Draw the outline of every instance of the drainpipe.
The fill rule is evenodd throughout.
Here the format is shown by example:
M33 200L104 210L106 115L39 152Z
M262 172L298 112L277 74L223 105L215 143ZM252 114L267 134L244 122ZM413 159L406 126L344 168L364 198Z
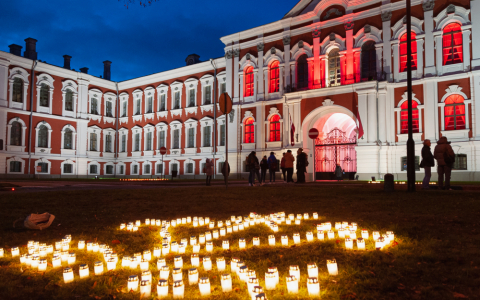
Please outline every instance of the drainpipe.
M31 146L32 134L33 114L33 95L34 87L33 89L34 83L34 79L35 77L34 72L37 64L37 60L34 60L32 66L31 72L32 78L31 76L30 96L30 108L29 127L28 148L28 152L29 156L28 161L28 174L30 178L31 153Z
M116 170L118 161L118 149L117 144L119 145L120 142L119 137L118 129L119 115L119 97L118 82L115 82L116 88L116 97L117 95L116 104L116 129L115 133L116 139L116 143L114 143L114 156L115 160L114 167L114 176L116 179Z
M213 100L212 102L214 107L213 108L214 116L213 133L214 131L213 140L213 159L214 163L213 170L213 179L215 179L216 171L216 163L215 159L216 147L216 133L217 135L216 128L216 112L217 108L216 103L216 87L217 83L216 79L217 73L217 69L213 59L209 59L214 69L213 90Z

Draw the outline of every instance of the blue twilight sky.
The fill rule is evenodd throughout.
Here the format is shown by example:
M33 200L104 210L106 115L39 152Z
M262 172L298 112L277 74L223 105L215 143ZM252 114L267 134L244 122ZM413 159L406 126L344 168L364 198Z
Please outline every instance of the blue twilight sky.
M63 54L72 55L71 68L78 70L83 67L89 67L89 73L96 76L103 75L103 60L112 60L112 80L121 81L184 66L187 55L193 53L199 54L201 60L224 56L224 46L219 37L279 20L299 1L295 0L245 0L239 1L211 0L205 1L193 0L173 1L159 0L146 7L140 6L138 0L126 9L123 0L21 0L10 1L0 0L0 51L9 52L8 44L17 44L23 46L22 55L25 48L24 38L31 37L37 39L38 59L54 65L63 66Z

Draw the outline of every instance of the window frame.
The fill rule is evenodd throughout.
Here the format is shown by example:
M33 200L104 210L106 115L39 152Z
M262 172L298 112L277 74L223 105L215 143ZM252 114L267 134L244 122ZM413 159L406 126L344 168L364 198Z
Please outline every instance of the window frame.
M463 32L461 27L462 25L458 23L454 22L445 26L442 31L442 56L443 66L453 65L456 64L463 63ZM446 38L450 37L451 41L455 41L454 35L459 33L460 37L460 45L451 43L451 46L447 47L445 46ZM446 61L445 52L449 47L451 51L449 55L453 57ZM446 33L445 32L449 27L453 27L457 27L455 31L450 31ZM460 48L460 55L457 59L453 58L455 54L458 54L458 48Z
M270 94L280 92L280 62L277 60L273 60L270 64L268 68L268 90Z
M327 64L327 78L326 78L328 85L326 86L331 87L339 86L343 83L341 79L343 74L342 73L341 57L340 50L339 48L335 48L328 52L326 66ZM331 64L334 59L335 61L335 67L332 67ZM332 71L334 71L334 75L332 78Z

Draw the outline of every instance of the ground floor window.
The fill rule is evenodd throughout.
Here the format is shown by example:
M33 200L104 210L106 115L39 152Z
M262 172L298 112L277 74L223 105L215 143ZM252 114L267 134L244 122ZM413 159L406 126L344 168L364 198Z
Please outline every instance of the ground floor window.
M133 174L138 174L138 165L134 165L133 168Z
M112 175L113 173L113 165L107 165L106 168L106 174Z
M146 164L145 167L145 174L150 174L150 164Z
M90 165L90 174L97 174L97 165Z
M21 172L21 162L19 161L10 161L10 172Z
M467 155L465 154L456 154L455 157L455 162L453 168L453 170L467 170Z
M405 156L401 158L401 171L407 171L407 157ZM420 161L420 157L419 156L415 156L415 169L416 171L420 171L420 167L419 165Z
M48 163L45 163L41 162L43 163L38 163L38 166L41 167L41 171L38 173L48 173Z
M68 174L74 173L73 172L73 165L71 164L64 164L63 167L63 173Z
M186 166L186 172L189 173L193 173L193 163L187 163Z
M178 175L178 164L174 163L176 164L172 164L172 171L171 169L172 173L174 172L177 172Z
M163 164L157 164L157 173L162 174L163 172Z
M124 172L124 166L122 166L124 165L120 166L120 174L122 174L123 176Z

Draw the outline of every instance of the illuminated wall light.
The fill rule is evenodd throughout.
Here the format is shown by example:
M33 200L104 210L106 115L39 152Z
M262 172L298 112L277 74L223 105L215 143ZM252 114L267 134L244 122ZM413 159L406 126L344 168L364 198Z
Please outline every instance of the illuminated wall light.
M221 281L222 291L225 292L231 292L232 290L232 279L230 274L222 274L221 277Z
M182 269L180 268L174 268L172 272L172 277L174 281L183 280L183 276Z
M81 279L86 278L90 277L89 276L89 268L87 264L81 264L79 268L79 275Z
M64 269L63 272L64 283L70 283L74 281L74 278L73 269L69 267L68 267Z
M312 262L312 263L307 264L308 277L313 277L318 278L318 268L316 264L317 263Z
M245 249L246 247L246 240L244 238L240 238L239 241L239 249Z
M288 237L287 235L283 235L282 234L281 239L282 246L288 246Z
M52 267L55 268L60 267L61 265L61 257L58 255L54 255L52 259Z
M206 252L213 252L213 242L211 241L207 241L206 246L205 248Z
M166 266L166 259L164 258L159 258L157 261L157 269L159 270L162 268L160 267Z
M224 250L228 250L229 248L229 242L228 240L224 240L222 243L222 246Z
M253 237L253 246L260 246L260 238L258 237Z
M365 240L363 238L358 238L356 241L358 251L359 250L365 250Z
M369 238L369 234L368 230L364 229L362 229L361 235L363 239L367 239Z
M195 267L199 267L200 265L199 261L199 257L198 254L192 254L191 257L191 265Z
M335 234L333 230L329 230L327 233L327 237L329 240L334 239L335 239Z
M128 279L128 283L127 288L128 286L128 291L137 291L138 289L138 284L139 284L138 280L138 276L136 275L130 275Z
M309 295L310 296L319 296L320 292L320 285L317 278L316 277L312 277L307 279L307 287Z
M116 269L116 262L114 258L109 258L107 261L107 271L111 271ZM148 261L146 262L147 266L147 270L148 268ZM143 266L142 270L144 270L144 267L146 266Z
M268 241L270 246L275 246L275 236L273 235L269 235L268 237Z
M189 268L188 275L189 285L193 285L198 284L198 270L195 268L191 268L190 270Z
M334 276L338 275L338 271L337 264L335 259L330 259L332 260L327 260L327 267L329 274Z
M183 299L184 297L184 291L185 287L184 286L183 280L177 280L179 281L174 281L173 286L173 298L176 299Z
M210 294L210 282L208 277L201 277L199 281L199 285L200 295L203 296L209 296Z
M300 238L300 234L299 233L295 233L294 232L293 237L294 244L300 244L301 240Z
M293 294L297 294L298 292L298 281L296 277L294 276L286 276L286 281L287 289L288 293Z
M348 250L352 250L353 248L353 240L350 238L346 238L345 241L345 248Z
M183 260L182 256L175 256L174 259L174 267L177 268L182 268L183 266Z
M216 262L217 267L217 271L221 272L224 271L225 271L226 267L226 263L224 257L217 257Z
M159 277L161 279L163 279L168 280L170 272L170 271L169 267L165 265L160 268Z

